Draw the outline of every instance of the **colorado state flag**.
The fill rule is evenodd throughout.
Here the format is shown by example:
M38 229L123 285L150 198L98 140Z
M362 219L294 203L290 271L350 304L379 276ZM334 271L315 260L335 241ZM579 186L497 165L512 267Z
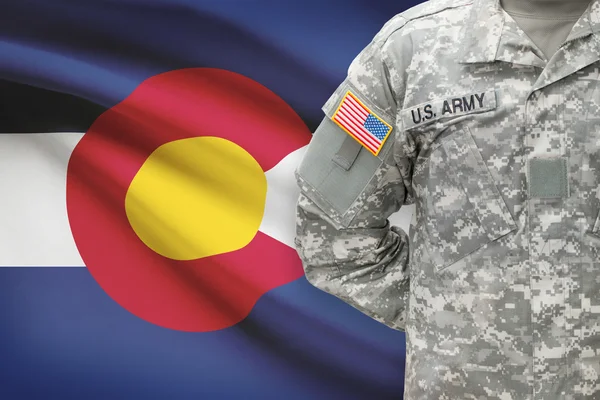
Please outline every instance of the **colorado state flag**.
M293 174L314 129L323 117L320 107L343 79L350 62L390 17L414 4L376 5L355 1L344 1L346 13L336 13L337 2L309 6L304 2L238 4L181 0L56 2L13 1L3 4L0 19L0 272L0 399L401 399L404 374L404 336L311 286L306 280L293 244L297 189ZM412 209L404 207L393 223L407 227ZM360 28L351 22L360 17Z

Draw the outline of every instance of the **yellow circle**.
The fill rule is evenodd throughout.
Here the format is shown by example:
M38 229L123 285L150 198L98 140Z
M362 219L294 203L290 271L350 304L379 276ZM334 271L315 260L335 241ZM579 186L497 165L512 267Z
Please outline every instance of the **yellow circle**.
M125 210L130 223L137 235L149 248L166 257L178 260L189 260L234 251L246 246L253 238L257 232L263 216L267 187L266 176L257 161L245 150L233 142L218 137L198 137L169 142L156 149L148 158L132 181L125 199Z

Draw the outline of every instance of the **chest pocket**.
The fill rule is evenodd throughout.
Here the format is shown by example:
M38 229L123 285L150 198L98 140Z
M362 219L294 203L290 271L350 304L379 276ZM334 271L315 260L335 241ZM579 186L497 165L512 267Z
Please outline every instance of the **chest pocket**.
M425 199L426 209L426 228L430 237L429 249L437 270L443 269L499 238L516 229L517 227L490 173L485 164L468 128L464 127L447 136L432 150L429 160L429 172Z

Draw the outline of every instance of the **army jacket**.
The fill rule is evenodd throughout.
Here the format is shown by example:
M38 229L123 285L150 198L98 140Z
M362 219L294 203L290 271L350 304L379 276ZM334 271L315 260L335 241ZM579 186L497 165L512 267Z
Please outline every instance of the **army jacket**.
M600 400L600 0L593 0L556 53L548 60L495 0L430 0L392 18L352 62L345 79L322 108L326 115L316 131L295 174L299 187L295 244L310 283L336 296L388 326L406 332L405 399ZM361 119L356 115L341 115L349 99L384 129L367 143L356 135ZM416 206L408 232L390 224L389 216L408 203ZM354 132L341 122L354 119Z

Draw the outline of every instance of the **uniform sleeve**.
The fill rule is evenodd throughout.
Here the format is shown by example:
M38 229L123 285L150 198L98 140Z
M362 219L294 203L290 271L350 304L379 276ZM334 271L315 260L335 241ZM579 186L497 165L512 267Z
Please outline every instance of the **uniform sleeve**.
M409 287L409 244L407 234L399 227L391 226L388 218L404 204L411 203L409 178L412 161L408 155L403 155L396 141L400 130L396 122L397 110L401 103L403 90L402 71L390 64L390 58L385 56L381 43L374 39L354 60L349 68L347 77L322 108L326 115L318 127L295 174L301 192L297 203L295 244L309 282L318 288L339 298L373 318L397 330L404 330ZM335 117L348 92L377 118L392 128L382 147L376 154L354 138Z

